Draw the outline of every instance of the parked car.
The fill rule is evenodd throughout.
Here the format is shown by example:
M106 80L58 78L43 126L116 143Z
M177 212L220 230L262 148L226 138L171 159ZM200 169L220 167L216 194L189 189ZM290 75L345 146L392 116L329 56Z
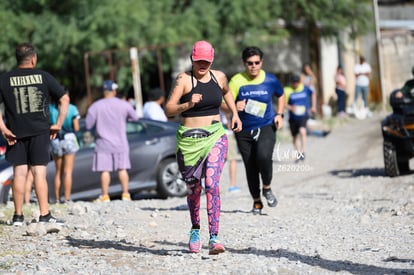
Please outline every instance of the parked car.
M178 124L173 122L163 122L145 119L141 119L136 122L128 122L127 129L127 134L130 147L131 169L128 170L130 179L129 188L132 197L140 192L144 190L156 190L157 194L163 198L172 197L181 197L186 195L186 186L180 175L175 157L176 145L176 131ZM83 119L81 121L81 131L77 134L81 149L77 152L74 166L72 190L72 200L91 200L97 198L101 193L100 174L92 171L92 162L94 150L94 133L86 130ZM0 203L4 203L11 199L11 182L13 173L10 164L4 160L0 160ZM53 179L55 174L55 166L52 160L47 167L47 179L49 190L49 202L56 202ZM118 180L117 173L113 172L111 175L111 182L109 190L109 194L112 198L116 198L120 196L122 192L121 186Z
M390 177L401 176L399 175L407 173L410 171L409 162L411 158L414 158L414 99L409 97L396 97L398 90L391 92L390 99L390 104L393 109L393 113L389 115L382 121L383 147L383 156L384 160L385 174Z

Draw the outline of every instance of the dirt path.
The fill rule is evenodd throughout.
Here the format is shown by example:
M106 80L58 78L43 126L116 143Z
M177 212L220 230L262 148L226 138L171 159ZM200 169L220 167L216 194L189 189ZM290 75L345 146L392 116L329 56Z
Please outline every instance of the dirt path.
M221 201L220 236L226 248L226 252L217 256L208 255L207 242L208 230L204 195L201 204L201 217L203 250L198 254L188 253L188 233L190 222L185 198L172 198L165 200L112 201L108 204L97 204L86 202L51 206L55 214L67 221L66 227L57 233L34 237L26 235L27 227L15 228L1 223L0 228L0 273L21 274L221 274L414 274L414 174L393 178L384 177L380 123L381 117L377 116L366 120L351 120L338 126L325 138L309 137L306 162L296 164L283 158L292 153L292 143L284 142L278 145L280 161L275 159L273 188L280 202L276 208L265 207L262 215L251 215L252 201L248 192L243 165L238 163L238 185L243 189L239 193L228 193L228 168L226 164L221 183ZM13 206L9 205L0 216L2 221L10 217ZM34 212L38 206L32 206Z

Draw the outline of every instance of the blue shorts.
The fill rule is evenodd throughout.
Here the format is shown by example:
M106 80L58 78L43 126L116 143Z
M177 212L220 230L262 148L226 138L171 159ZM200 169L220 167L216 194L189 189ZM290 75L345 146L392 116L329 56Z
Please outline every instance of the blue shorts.
M92 171L97 172L101 172L106 171L110 172L120 170L130 169L131 165L129 156L129 152L115 153L110 153L94 152Z
M79 146L76 135L73 133L66 133L63 138L64 139L59 139L57 138L51 141L51 149L54 156L62 157L64 155L74 154L79 150Z

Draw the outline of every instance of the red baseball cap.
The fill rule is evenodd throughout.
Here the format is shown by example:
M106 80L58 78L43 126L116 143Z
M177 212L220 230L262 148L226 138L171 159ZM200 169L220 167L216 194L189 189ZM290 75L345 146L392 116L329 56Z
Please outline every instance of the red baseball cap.
M193 61L198 61L202 60L205 61L212 62L214 58L214 49L212 45L206 41L201 40L203 41L198 41L193 45L191 57Z

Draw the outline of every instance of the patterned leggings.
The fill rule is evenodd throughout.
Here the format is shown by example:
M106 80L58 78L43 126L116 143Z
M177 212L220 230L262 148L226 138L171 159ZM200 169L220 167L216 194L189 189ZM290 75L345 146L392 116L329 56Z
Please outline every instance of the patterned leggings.
M207 210L209 226L209 233L217 235L219 230L220 206L220 198L219 183L222 170L226 159L228 143L227 136L223 135L216 143L210 152L205 162L205 190L207 202ZM200 226L200 198L202 189L201 180L187 185L188 192L187 199L187 203L190 211L191 221L193 226Z

